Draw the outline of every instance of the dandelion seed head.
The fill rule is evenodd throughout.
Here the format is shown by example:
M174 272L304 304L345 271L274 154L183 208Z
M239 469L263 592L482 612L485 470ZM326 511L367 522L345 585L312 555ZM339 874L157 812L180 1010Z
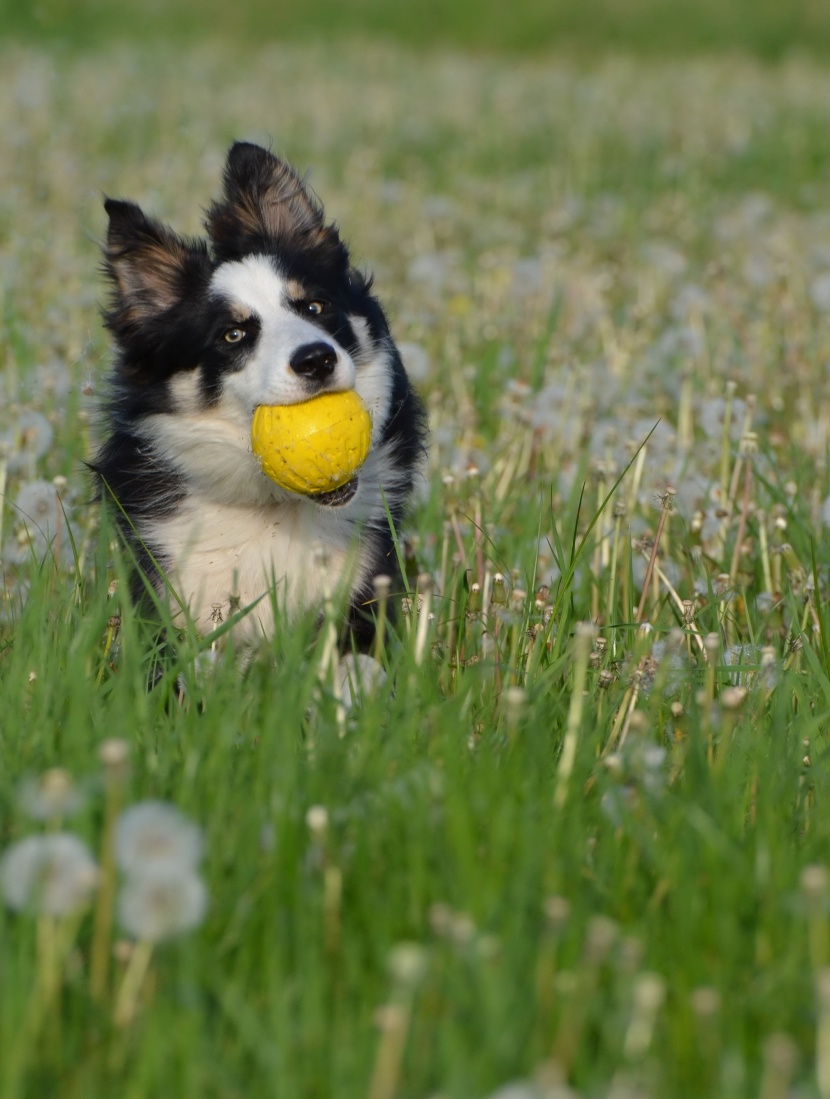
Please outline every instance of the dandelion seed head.
M490 1093L487 1099L543 1099L543 1094L535 1084L531 1081L520 1080L511 1082L499 1088L494 1092Z
M15 910L31 909L45 915L65 916L86 907L97 885L99 873L97 865L87 845L74 834L60 832L46 835L29 836L10 846L0 860L0 885L7 905Z
M585 946L586 957L590 963L599 964L607 955L617 938L618 934L618 926L615 921L605 916L599 915L591 918L587 926Z
M133 941L125 939L119 939L113 944L112 951L113 957L119 965L125 966L130 961L135 949L135 945Z
M388 963L393 979L401 985L414 986L420 981L426 969L427 957L425 949L421 944L414 942L401 942L394 946L389 954Z
M644 972L637 977L634 987L634 1010L650 1013L656 1011L662 1003L666 993L666 983L664 978L659 974L651 972Z
M64 361L60 359L55 358L38 366L31 383L27 388L30 395L49 394L54 400L63 401L68 395L72 386L72 376Z
M721 707L725 710L739 710L743 705L746 699L746 687L724 687L720 694L720 701Z
M100 761L107 770L119 770L125 767L129 754L129 744L124 738L107 738L99 744L98 754Z
M700 1018L714 1018L720 1010L721 1004L721 996L718 990L709 986L700 986L692 991L689 998L691 1009Z
M15 501L15 509L23 520L39 528L44 528L47 536L52 532L56 512L57 494L54 484L43 480L36 480L22 485Z
M431 364L429 356L424 347L415 343L402 341L398 343L398 348L405 364L408 375L414 383L421 384L427 381L431 372Z
M321 805L315 805L308 808L306 814L306 823L309 830L317 839L326 833L329 822L329 815L327 809Z
M804 867L801 873L799 882L802 893L806 900L813 902L826 900L830 883L830 876L826 867L820 864L811 864Z
M70 773L61 768L51 768L39 776L27 776L21 783L18 795L19 802L24 811L34 820L56 820L71 815L81 807L85 799L84 791L75 783Z
M469 914L461 912L457 912L452 914L449 930L449 937L459 946L464 946L472 942L475 938L477 929L474 920Z
M571 912L571 905L567 898L557 895L552 895L544 899L543 906L544 914L553 931L561 931L567 923Z
M122 871L129 874L156 872L186 873L195 869L202 855L203 846L201 829L189 820L173 805L158 801L146 801L135 804L124 811L118 819L115 832L115 851L117 864Z
M201 878L193 872L182 872L174 866L130 874L119 893L117 910L119 923L126 932L135 938L155 942L178 936L199 926L205 917L207 906L207 890Z
M723 436L728 403L730 413L729 436L731 440L736 441L740 439L746 408L746 402L739 398L732 398L729 403L722 398L710 398L700 402L697 412L699 424L706 437L719 439Z
M445 253L422 253L413 259L409 265L408 278L414 283L426 283L435 290L440 290L449 276L455 258Z
M525 708L527 700L527 694L524 688L517 686L508 686L503 693L503 702L508 722L515 723L521 716Z
M809 289L810 300L816 309L822 312L826 312L830 307L830 272L825 271L814 278L810 284Z
M32 556L41 557L58 543L60 546L60 564L70 566L73 560L72 546L66 521L71 517L71 504L59 494L54 484L41 479L23 484L15 500L15 510L17 518L17 530L15 538L7 540L3 550L4 559L11 564L23 564Z
M51 425L46 417L36 410L24 409L19 412L16 423L2 437L9 446L8 468L13 472L31 470L35 462L50 450L54 433Z
M799 1046L791 1036L783 1032L773 1032L764 1040L763 1053L765 1063L770 1072L780 1078L789 1079L798 1065L800 1054Z

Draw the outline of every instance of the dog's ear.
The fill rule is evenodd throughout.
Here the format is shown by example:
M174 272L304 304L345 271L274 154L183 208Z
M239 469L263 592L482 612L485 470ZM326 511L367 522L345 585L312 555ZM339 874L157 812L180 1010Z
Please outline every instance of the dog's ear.
M326 225L322 205L309 193L297 171L266 150L254 144L237 142L230 149L225 167L223 200L213 204L208 211L206 225L218 259L222 261L238 258L251 252L269 251L276 247L286 249L308 249L325 253L325 261L330 266L348 266L348 253L334 225Z
M119 335L127 335L151 318L165 313L181 301L188 289L208 278L211 267L205 242L188 242L179 237L168 227L147 217L134 203L106 198L104 205L110 221L104 252L104 269L114 286L113 299L106 318L109 327Z

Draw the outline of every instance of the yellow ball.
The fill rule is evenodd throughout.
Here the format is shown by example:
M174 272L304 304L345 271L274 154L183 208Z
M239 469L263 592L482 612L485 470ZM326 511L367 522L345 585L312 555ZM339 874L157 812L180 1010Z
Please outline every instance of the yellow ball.
M368 411L354 390L326 393L300 404L257 407L253 417L251 435L252 449L259 459L263 472L281 487L302 495L315 495L335 490L349 481L365 460L371 445L372 422Z

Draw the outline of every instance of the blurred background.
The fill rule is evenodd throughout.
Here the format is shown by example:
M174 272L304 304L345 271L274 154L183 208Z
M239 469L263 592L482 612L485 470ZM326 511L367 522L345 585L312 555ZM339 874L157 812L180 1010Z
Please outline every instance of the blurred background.
M500 0L317 0L313 4L264 0L231 3L221 0L39 0L35 3L1 0L0 21L4 35L26 40L56 39L67 45L87 47L116 38L135 40L161 38L183 42L216 37L260 44L270 41L315 40L370 34L418 47L448 46L483 52L522 51L538 53L553 49L589 55L612 48L648 55L661 52L744 51L774 61L796 51L826 57L830 51L830 7L825 0L579 0L519 0L513 3Z

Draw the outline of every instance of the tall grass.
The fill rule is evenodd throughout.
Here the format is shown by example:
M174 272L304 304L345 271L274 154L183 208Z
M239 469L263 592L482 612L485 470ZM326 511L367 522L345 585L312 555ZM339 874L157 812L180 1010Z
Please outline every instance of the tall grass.
M133 48L72 58L29 47L4 49L0 177L5 369L0 381L3 600L0 604L0 847L67 830L83 839L101 869L89 909L64 914L31 904L0 909L0 1093L79 1095L454 1097L517 1096L828 1096L828 720L830 716L827 465L830 272L828 77L820 67L698 61L668 66L610 59L591 67L421 55L364 45L157 53ZM370 261L432 418L431 462L401 550L409 586L380 656L388 676L345 710L327 641L339 615L283 626L241 677L233 646L170 628L160 654L157 627L124 599L128 564L89 497L81 460L90 453L106 354L97 315L100 191L132 198L191 233L213 190L229 138L267 138L305 169L359 254ZM133 933L110 835L126 806L167 801L202 829L208 907L202 924L166 942Z

